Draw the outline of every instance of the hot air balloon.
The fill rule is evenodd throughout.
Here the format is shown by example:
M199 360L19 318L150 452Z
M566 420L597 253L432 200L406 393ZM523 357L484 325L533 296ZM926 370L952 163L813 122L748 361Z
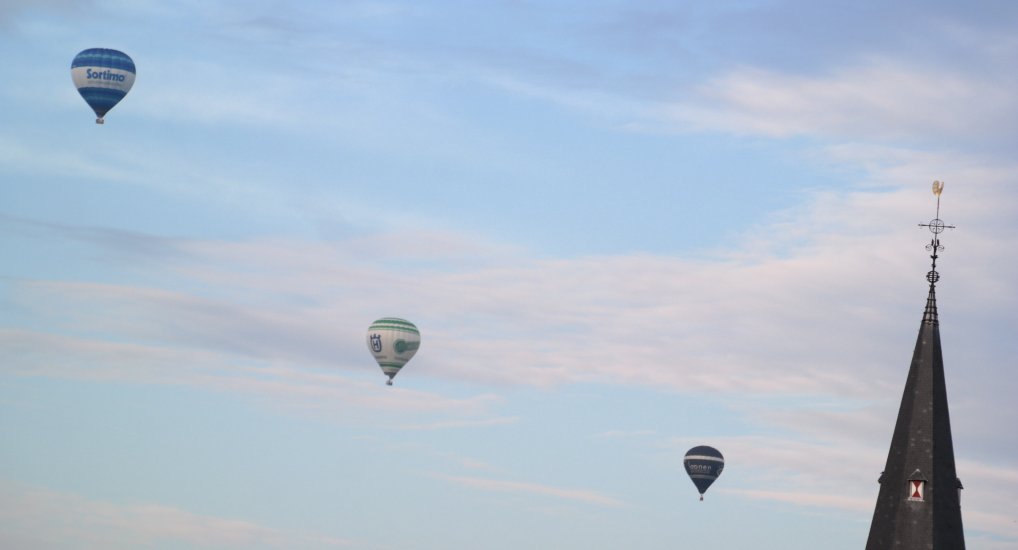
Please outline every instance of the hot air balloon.
M715 448L708 446L698 446L689 450L685 455L683 463L686 471L700 493L700 500L703 501L703 495L712 484L721 474L724 466L724 459L722 454Z
M80 94L97 115L96 124L103 124L105 114L117 104L126 95L133 85L136 74L134 62L129 56L117 50L101 48L91 48L82 51L72 60L71 71L72 79Z
M376 320L368 327L367 342L369 349L383 371L389 378L385 384L392 386L392 380L406 363L414 356L420 345L420 332L414 324L404 319L388 317Z

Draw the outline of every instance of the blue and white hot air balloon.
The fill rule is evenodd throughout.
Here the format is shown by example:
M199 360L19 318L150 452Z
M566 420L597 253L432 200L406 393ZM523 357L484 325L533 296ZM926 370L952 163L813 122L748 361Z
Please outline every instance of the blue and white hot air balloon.
M135 82L136 70L133 60L122 52L113 49L91 48L82 51L73 59L71 67L72 79L80 94L97 115L96 124L103 124L105 114L124 98Z
M724 467L724 456L716 449L709 446L698 446L687 451L683 461L686 472L699 491L701 502L704 494L722 472Z
M387 385L392 385L392 380L409 360L415 355L420 345L420 332L414 324L406 320L392 317L377 319L369 327L367 335L367 343L370 350L384 374L388 376Z

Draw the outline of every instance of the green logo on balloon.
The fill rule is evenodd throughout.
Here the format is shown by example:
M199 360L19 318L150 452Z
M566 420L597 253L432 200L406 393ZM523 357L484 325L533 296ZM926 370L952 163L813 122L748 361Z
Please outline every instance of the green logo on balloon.
M397 355L400 355L407 352L414 353L418 350L420 346L420 342L416 341L407 341L401 339L394 341L393 346L394 350Z

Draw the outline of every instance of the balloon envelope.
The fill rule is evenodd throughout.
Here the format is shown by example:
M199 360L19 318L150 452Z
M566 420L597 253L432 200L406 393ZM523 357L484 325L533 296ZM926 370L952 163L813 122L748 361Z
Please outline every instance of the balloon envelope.
M136 74L134 62L129 56L117 50L101 48L91 48L82 51L72 60L71 71L73 81L80 94L97 115L96 124L102 124L106 113L111 109L126 95L133 85Z
M708 446L698 446L687 451L683 463L687 473L699 491L702 501L703 495L722 472L724 465L723 455L715 448Z
M409 360L415 355L420 345L420 332L414 324L404 319L389 317L376 320L368 327L367 340L368 348L378 363L384 374L389 377L387 384L392 386L392 380Z

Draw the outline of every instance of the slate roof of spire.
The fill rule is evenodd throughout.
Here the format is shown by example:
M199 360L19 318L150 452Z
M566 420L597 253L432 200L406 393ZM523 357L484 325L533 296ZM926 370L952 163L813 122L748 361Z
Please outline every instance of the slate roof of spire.
M965 545L960 506L961 483L956 474L935 292L937 252L941 249L938 236L945 226L936 218L928 227L939 228L931 242L933 268L927 276L930 287L885 467L880 477L880 487L865 550L964 550ZM925 480L921 498L917 498L911 481L913 477Z

